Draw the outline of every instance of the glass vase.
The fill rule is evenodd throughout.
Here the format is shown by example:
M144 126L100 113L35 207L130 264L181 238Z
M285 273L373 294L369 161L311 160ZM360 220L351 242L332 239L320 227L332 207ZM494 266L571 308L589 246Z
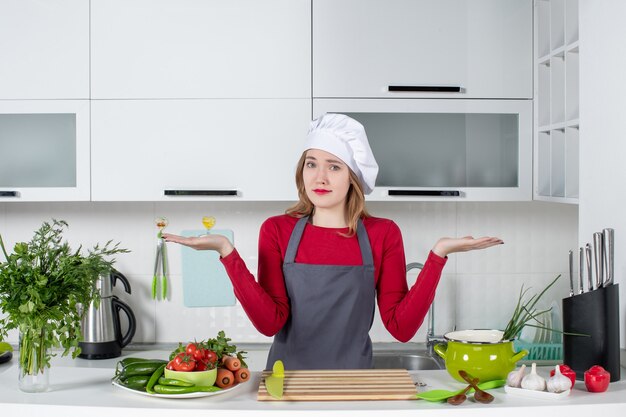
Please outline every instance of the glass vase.
M29 329L20 333L19 338L18 372L19 388L21 391L33 393L44 392L49 389L49 362L47 348L45 342L45 333L44 329Z

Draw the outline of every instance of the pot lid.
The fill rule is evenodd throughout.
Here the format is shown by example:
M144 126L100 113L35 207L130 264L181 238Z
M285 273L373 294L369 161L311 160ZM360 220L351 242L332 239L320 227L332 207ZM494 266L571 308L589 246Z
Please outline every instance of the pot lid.
M500 330L484 329L475 329L471 330L463 330L450 332L445 334L444 337L449 341L468 343L487 344L491 344L505 342L502 339L504 332Z

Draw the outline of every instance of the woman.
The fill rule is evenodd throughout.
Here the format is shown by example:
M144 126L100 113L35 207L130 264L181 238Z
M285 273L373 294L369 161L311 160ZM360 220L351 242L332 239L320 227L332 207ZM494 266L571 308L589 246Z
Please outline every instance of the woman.
M354 368L372 368L372 346L368 333L373 320L376 298L384 325L396 339L405 342L411 339L420 326L435 295L435 291L448 255L452 253L484 248L503 243L499 238L442 238L434 245L414 286L409 291L407 287L403 243L399 228L392 220L369 216L365 208L365 195L373 190L378 169L362 124L342 114L327 114L312 122L296 173L299 202L284 214L267 219L261 227L259 241L258 282L254 278L229 240L219 234L187 238L163 233L165 241L178 243L200 250L217 250L233 284L235 294L255 327L266 336L275 335L268 359L268 370L277 358L283 361L287 369Z

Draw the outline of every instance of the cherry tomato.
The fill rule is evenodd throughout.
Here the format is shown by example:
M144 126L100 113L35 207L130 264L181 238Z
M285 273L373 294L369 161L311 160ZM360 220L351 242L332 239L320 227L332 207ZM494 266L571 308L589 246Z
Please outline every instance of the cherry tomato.
M172 361L169 361L166 367L166 369L171 370L175 370L174 360L170 360Z
M586 388L590 392L603 392L607 390L610 382L610 373L608 372L602 367L598 365L593 365L589 370L585 371L584 376L584 380Z
M196 361L206 361L206 354L207 350L200 346L199 346L194 353L193 356Z
M194 371L206 371L208 368L206 362L202 361L197 361L196 364Z
M573 389L574 386L576 381L576 372L569 367L568 365L562 364L563 365L558 365L559 367L560 372L571 380L572 384L570 389ZM555 371L554 369L550 371L550 375L551 377L555 375Z
M180 354L175 358L174 362L174 366L176 371L186 372L190 372L194 370L196 366L196 361L190 356L186 354ZM180 360L178 360L179 358L180 356Z
M190 343L186 346L185 351L185 353L190 356L194 357L195 354L198 349L198 344L196 343Z
M218 359L217 355L214 351L210 350L206 350L206 361L210 363L215 363Z

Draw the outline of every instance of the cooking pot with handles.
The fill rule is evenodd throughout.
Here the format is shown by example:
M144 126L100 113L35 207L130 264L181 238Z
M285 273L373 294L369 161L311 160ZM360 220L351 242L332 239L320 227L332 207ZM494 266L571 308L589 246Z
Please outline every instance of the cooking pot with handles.
M435 352L444 359L447 371L455 379L461 382L466 382L457 372L462 369L483 382L499 379L506 379L509 372L516 368L516 363L529 353L526 349L515 353L512 340L502 340L503 331L497 330L490 330L476 329L474 330L463 330L446 333L444 337L448 342L444 344L439 344L434 347Z

